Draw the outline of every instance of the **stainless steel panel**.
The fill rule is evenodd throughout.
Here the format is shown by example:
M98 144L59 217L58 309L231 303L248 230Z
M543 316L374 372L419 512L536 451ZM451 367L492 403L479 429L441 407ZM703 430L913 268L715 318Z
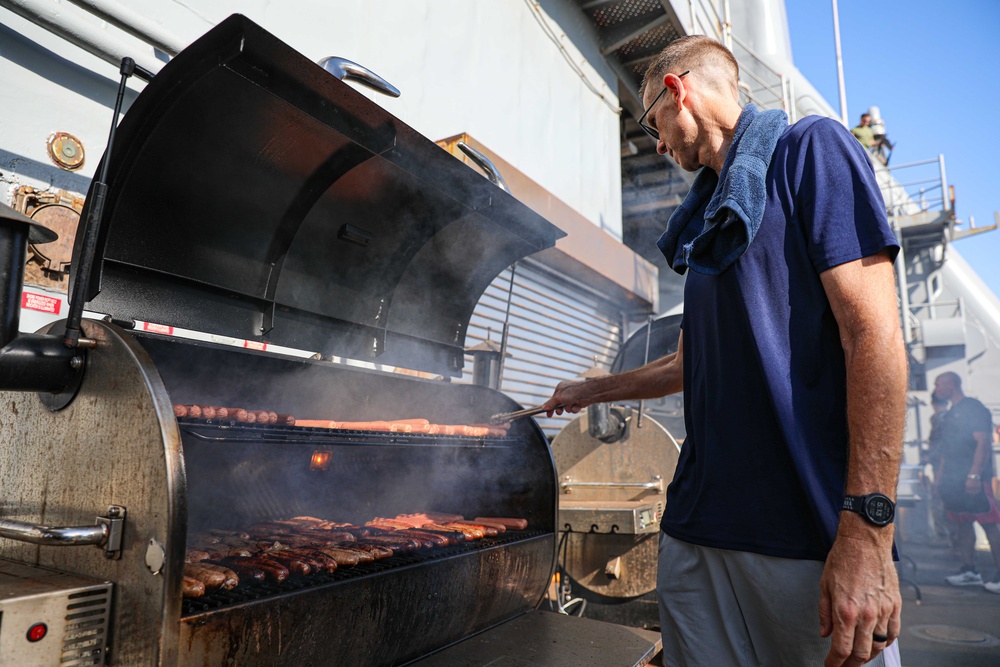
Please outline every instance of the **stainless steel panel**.
M0 559L0 665L59 665L63 667L104 664L112 594L112 584L74 575ZM33 638L29 635L34 628L41 628L41 636Z
M34 394L0 392L0 487L4 490L0 513L5 519L59 526L89 525L112 504L128 509L120 561L106 558L103 550L92 546L44 546L0 539L0 557L117 583L117 592L112 619L113 632L108 665L174 664L181 596L180 583L184 541L173 538L186 532L185 483L179 433L168 396L146 353L132 339L113 326L86 320L83 331L99 343L88 355L88 368L79 395L70 406L58 412L49 412ZM162 574L154 577L145 564L145 550L151 537L167 547L168 558Z

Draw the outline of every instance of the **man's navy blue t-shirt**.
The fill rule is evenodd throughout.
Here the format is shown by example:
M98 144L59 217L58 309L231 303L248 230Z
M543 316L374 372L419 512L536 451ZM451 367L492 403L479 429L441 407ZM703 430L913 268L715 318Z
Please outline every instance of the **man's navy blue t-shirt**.
M899 244L890 228L870 159L855 138L835 120L810 116L789 127L779 139L766 179L767 201L761 227L746 252L729 268L715 277L688 271L685 289L683 381L687 437L670 487L661 528L671 536L694 544L782 557L823 560L834 542L844 493L848 447L845 358L836 322L820 279L820 273L838 265L885 251L894 260Z

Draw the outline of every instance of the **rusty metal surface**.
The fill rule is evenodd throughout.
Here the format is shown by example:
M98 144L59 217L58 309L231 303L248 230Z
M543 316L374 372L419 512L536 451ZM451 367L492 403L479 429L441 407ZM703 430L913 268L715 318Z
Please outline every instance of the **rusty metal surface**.
M656 475L662 476L665 486L673 477L680 448L666 429L653 419L646 417L641 429L630 425L628 437L614 443L605 443L588 435L588 415L584 413L564 428L551 444L560 481L568 477L576 481L632 483L649 481ZM640 596L655 589L658 533L638 535L587 532L589 528L573 525L573 532L566 534L558 559L572 579L589 591L605 597L624 599ZM560 508L583 507L593 510L603 504L609 508L618 508L629 501L655 504L662 511L666 501L664 493L649 489L613 487L570 487L570 493L561 493L559 499ZM615 577L606 574L607 569L618 570Z
M54 547L0 540L0 556L115 583L109 665L174 665L180 606L180 567L183 560L183 542L173 537L185 533L184 474L179 435L168 396L148 356L133 340L111 325L85 321L84 333L99 343L89 354L86 376L77 399L64 410L50 413L33 393L0 392L0 486L0 517L50 525L89 525L112 504L124 506L128 512L121 560L107 560L101 550L92 546ZM169 556L163 574L152 576L143 560L150 537L167 546Z
M616 667L644 667L660 650L663 644L659 633L577 617L536 610L523 615L510 622L471 638L425 659L414 663L414 667L479 667L483 665L495 665L507 667L580 667L587 666Z
M293 666L337 664L373 667L402 664L533 608L548 582L554 536L548 535L508 545L336 584L183 619L181 626L181 665Z

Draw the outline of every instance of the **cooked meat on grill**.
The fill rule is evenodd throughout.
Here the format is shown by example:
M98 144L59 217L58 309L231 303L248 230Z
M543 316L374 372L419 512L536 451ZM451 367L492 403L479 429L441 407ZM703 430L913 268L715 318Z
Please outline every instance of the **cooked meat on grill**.
M185 562L189 563L206 560L210 557L207 551L195 549L187 549L185 556Z
M225 584L227 577L223 572L207 568L197 564L185 564L183 572L184 577L194 579L201 582L208 589L218 588Z
M522 518L496 517L477 517L473 520L476 522L486 522L503 525L510 530L525 530L528 524L527 520Z
M290 571L279 563L264 557L232 557L224 560L222 563L240 573L238 567L245 566L264 572L268 580L280 583L288 578Z
M239 585L239 577L234 571L226 567L221 566L206 562L199 562L195 564L201 568L220 572L224 575L225 580L221 586L222 590L231 590L235 588Z
M290 573L303 576L308 575L313 571L312 565L305 560L297 557L282 550L274 550L267 553L260 558L274 561L287 569Z
M198 580L187 576L183 576L182 585L182 589L183 597L191 598L202 597L205 593L205 584Z
M476 527L471 525L454 522L447 522L449 523L443 524L445 528L457 529L459 530L467 535L467 539L482 539L485 535L485 530L481 527ZM471 533L471 538L468 537Z
M480 519L476 519L472 523L495 529L501 534L506 532L507 528L504 524L493 521L489 521Z
M401 553L447 546L488 536L493 537L511 527L526 528L527 520L514 518L479 518L469 522L460 515L428 512L398 515L394 518L376 517L362 526L309 516L297 516L290 519L276 519L247 526L244 530L224 529L209 529L189 535L185 571L185 597L200 597L208 589L222 588L229 590L238 586L240 580L281 582L291 575L306 576L320 572L333 572L339 567L348 567Z
M413 528L414 526L409 523L392 519L377 517L365 524L367 526L392 530L399 530Z
M497 528L483 524L463 521L455 521L445 525L464 526L478 531L482 531L485 537L496 537L500 532Z

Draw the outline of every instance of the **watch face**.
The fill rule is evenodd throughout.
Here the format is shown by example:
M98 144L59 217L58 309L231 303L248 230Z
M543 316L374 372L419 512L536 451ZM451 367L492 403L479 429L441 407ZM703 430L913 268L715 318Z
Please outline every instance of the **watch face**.
M865 504L864 513L869 520L877 525L886 525L892 521L894 513L894 507L892 501L887 497L879 494L870 496Z

